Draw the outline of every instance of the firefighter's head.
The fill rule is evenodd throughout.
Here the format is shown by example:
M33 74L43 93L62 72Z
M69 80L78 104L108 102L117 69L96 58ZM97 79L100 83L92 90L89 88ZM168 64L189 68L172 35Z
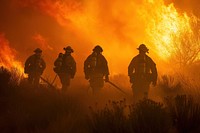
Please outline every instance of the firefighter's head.
M63 57L63 53L59 53L58 58L62 58Z
M142 54L149 53L149 49L147 48L145 44L141 44L137 49L139 50L139 53L144 53Z
M65 52L66 54L70 54L74 52L74 50L69 46L66 47L62 49L66 51Z
M102 47L98 45L94 47L93 52L100 53L104 52L103 51Z
M42 50L40 48L36 48L34 51L34 53L35 53L37 57L41 57L42 53Z

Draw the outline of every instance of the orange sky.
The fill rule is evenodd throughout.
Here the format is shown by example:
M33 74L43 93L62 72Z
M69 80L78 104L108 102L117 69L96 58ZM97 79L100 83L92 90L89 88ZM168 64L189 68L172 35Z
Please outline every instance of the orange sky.
M75 51L73 54L77 63L78 68L77 75L83 75L83 63L86 58L91 52L93 48L96 44L101 45L105 49L103 53L108 60L111 74L127 74L127 68L131 60L138 52L136 49L141 43L145 43L150 50L150 55L155 61L160 71L164 70L166 62L174 51L172 42L186 31L190 34L191 24L191 20L197 20L199 13L199 9L197 6L198 0L191 2L188 0L182 2L178 2L178 0L168 0L164 1L160 0L122 0L92 0L94 1L86 0L1 0L0 5L0 28L1 40L7 41L6 45L16 52L6 52L10 55L15 56L12 60L20 61L23 67L26 58L32 54L34 49L38 47L43 48L43 56L47 64L47 69L45 70L45 74L50 76L54 74L52 70L54 61L56 58L58 53L63 52L63 48L70 44ZM2 53L0 58L2 63L6 53ZM0 46L2 51L3 42L1 42ZM183 4L186 3L187 7ZM175 37L171 35L177 35Z

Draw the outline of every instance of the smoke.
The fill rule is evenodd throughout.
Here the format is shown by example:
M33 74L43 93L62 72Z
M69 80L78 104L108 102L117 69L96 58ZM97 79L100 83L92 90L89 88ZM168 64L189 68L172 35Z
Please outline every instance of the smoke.
M0 31L5 33L6 36L10 43L10 46L19 53L17 59L24 63L27 57L31 54L36 47L39 47L43 49L43 54L44 58L47 63L47 68L45 71L45 75L52 75L54 74L52 70L54 61L59 53L63 52L63 48L70 44L75 52L72 54L77 62L78 70L77 75L83 75L83 62L90 53L95 45L99 45L103 47L103 53L107 59L109 64L111 74L116 74L121 73L126 74L128 66L132 57L138 53L136 49L141 43L149 42L146 33L146 27L149 20L145 20L143 14L139 13L144 6L148 3L154 2L154 0L138 0L134 1L130 0L112 0L108 1L104 0L92 0L94 1L86 0L2 0L0 3L0 17L2 18L0 22ZM191 11L197 14L199 9L194 5L198 5L193 1L186 7L176 0L166 1L166 7L169 3L173 2L175 6L183 12L186 11ZM150 49L150 56L155 58L157 55L155 50L147 43L147 45ZM184 2L189 3L187 0ZM156 6L155 9L150 10L156 10ZM148 19L152 18L147 17Z
M35 34L32 38L33 38L33 41L34 39L36 43L38 43L43 50L53 50L53 49L48 43L47 39L43 37L43 36L39 34Z
M189 14L193 14L198 17L200 16L200 14L199 1L197 0L191 0L193 1L189 0L186 0L182 1L178 0L166 0L166 3L174 3L175 7L181 12L187 12Z

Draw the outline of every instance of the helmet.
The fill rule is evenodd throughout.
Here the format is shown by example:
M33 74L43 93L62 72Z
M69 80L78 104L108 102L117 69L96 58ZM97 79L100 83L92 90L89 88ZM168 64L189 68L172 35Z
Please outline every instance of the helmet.
M94 47L93 51L96 52L103 52L103 49L98 45Z
M63 53L59 53L58 57L61 58L63 57Z
M140 51L141 51L149 53L148 51L150 50L145 46L147 45L143 44L142 44L138 47L140 48L136 48Z
M42 50L39 48L37 48L33 51L36 53L42 53Z
M66 52L73 53L75 51L69 46L66 47L62 49L66 51Z

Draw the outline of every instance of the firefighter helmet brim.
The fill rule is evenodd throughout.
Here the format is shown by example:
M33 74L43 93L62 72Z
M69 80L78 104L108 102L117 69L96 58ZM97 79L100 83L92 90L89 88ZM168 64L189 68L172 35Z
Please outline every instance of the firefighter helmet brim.
M42 50L39 48L37 48L33 51L36 53L42 53Z
M66 47L62 49L66 51L66 52L73 53L75 51L69 46Z
M93 51L96 52L103 52L103 50L101 46L98 45L94 47Z
M137 48L140 52L141 51L149 53L149 49L145 46L147 45L142 44Z

